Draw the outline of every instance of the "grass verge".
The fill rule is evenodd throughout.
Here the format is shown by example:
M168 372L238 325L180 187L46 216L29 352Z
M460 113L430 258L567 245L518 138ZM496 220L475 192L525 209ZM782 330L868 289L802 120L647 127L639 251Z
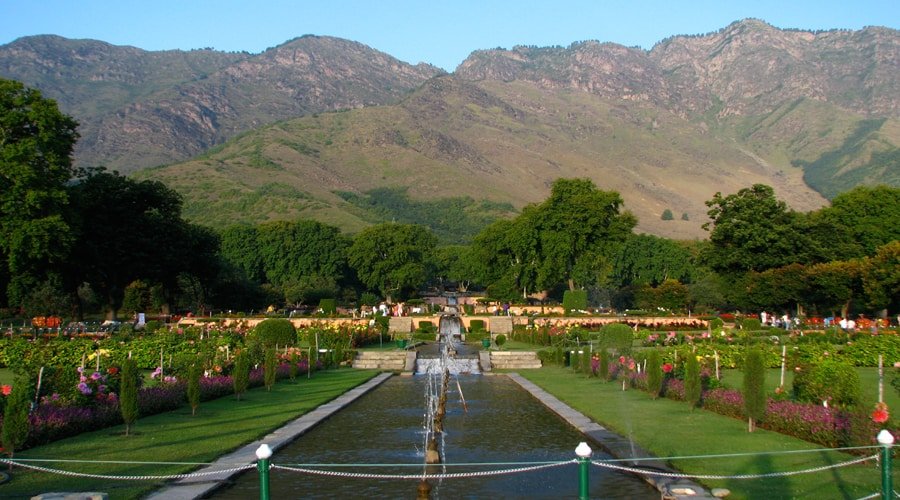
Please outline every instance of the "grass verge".
M522 370L522 375L595 421L620 434L630 438L656 456L663 457L723 455L751 453L756 455L669 460L671 466L690 474L728 475L759 474L800 470L844 462L855 457L844 453L829 451L793 454L766 454L795 450L821 450L816 445L778 433L762 430L748 434L746 422L699 409L691 410L686 403L664 399L653 400L646 393L631 389L622 392L621 385L615 382L605 383L597 379L574 374L568 369L546 367L540 370ZM810 474L759 479L700 480L709 487L723 487L732 491L730 498L859 498L880 491L880 471L871 460L863 464L843 467ZM895 468L894 483L900 480Z
M169 412L140 419L133 428L136 434L124 437L124 426L107 428L34 448L16 455L17 458L47 458L75 460L207 463L240 446L258 439L277 427L311 410L375 376L378 371L349 369L318 372L310 379L300 378L295 384L285 380L275 385L270 393L261 387L248 391L239 402L230 396L201 404L195 417L188 406ZM163 485L163 481L114 481L73 477L15 469L12 481L0 486L0 498L27 498L39 493L57 491L105 491L114 499L137 498ZM42 463L38 465L80 472L113 475L167 475L189 472L197 467L192 465L112 464L92 464Z

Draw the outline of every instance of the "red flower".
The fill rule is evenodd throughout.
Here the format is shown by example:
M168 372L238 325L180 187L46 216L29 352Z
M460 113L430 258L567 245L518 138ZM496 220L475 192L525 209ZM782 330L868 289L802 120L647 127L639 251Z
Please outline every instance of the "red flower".
M618 360L620 364L624 364L626 359L625 356L620 356Z
M107 371L109 374L113 375L117 374L119 370L118 368L113 366L114 367L109 367Z
M0 394L1 392L3 396L9 396L12 390L12 386L10 385L4 385L0 386Z
M882 424L888 421L889 417L888 407L884 402L876 404L876 408L872 414L872 420L876 423Z
M673 365L669 363L665 363L662 365L662 369L664 373L671 373L673 369Z

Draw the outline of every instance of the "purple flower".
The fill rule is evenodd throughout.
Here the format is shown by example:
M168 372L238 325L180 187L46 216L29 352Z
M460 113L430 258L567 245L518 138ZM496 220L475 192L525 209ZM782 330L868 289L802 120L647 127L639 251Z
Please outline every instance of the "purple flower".
M94 380L99 380L102 376L100 373L95 371L91 375L91 379Z
M82 382L80 383L79 383L77 387L80 392L85 395L90 395L93 391L86 383Z

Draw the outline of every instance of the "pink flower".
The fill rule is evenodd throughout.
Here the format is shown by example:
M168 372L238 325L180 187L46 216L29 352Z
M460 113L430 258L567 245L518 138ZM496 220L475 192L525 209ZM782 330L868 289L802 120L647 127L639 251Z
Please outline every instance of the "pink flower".
M876 423L882 424L888 421L889 417L888 407L884 402L876 404L876 408L872 414L872 420Z
M620 364L624 364L626 359L625 356L620 356L618 360L618 361Z

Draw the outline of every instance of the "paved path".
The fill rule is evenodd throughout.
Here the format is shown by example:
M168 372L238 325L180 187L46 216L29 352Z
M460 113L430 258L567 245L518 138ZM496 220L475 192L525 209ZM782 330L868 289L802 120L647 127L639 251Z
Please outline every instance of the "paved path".
M316 408L284 426L277 429L260 440L248 444L229 454L223 456L213 463L194 472L197 473L207 473L227 469L231 469L255 463L257 459L255 453L261 444L266 443L274 451L285 446L358 398L376 387L392 376L389 372L377 376L363 384L352 389L333 400ZM151 494L147 499L158 500L191 500L203 497L223 485L226 480L239 472L226 472L199 477L180 480Z
M515 373L508 373L509 378L517 383L553 411L581 432L603 447L605 451L617 458L642 457L649 457L653 455L619 434L613 432L598 424L530 381ZM688 488L698 493L685 498L713 498L705 488L691 481L657 476L641 476L648 482L658 489L665 499L682 497L671 492L679 488ZM646 468L656 471L679 473L660 461L642 461L638 462L622 463L621 465Z

